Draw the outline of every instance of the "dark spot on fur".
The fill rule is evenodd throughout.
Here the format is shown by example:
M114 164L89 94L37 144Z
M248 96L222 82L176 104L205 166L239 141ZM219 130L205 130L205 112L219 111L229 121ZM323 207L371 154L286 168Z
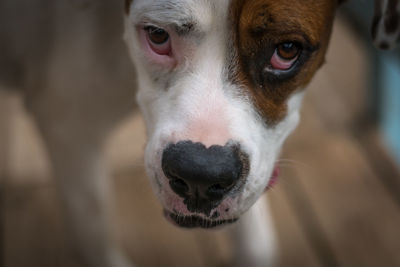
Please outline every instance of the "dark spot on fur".
M176 31L178 35L185 35L192 31L193 31L193 30L195 26L193 23L186 23L182 25L179 25L181 26L175 28Z

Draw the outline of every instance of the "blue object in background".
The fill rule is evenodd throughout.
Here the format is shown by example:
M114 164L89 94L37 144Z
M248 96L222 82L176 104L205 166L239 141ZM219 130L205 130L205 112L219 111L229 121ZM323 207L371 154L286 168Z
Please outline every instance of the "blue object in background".
M394 155L399 165L400 165L400 61L398 56L385 55L380 57L380 81L378 81L378 86L380 87L381 95L381 102L379 106L381 107L380 116L380 123L388 148Z

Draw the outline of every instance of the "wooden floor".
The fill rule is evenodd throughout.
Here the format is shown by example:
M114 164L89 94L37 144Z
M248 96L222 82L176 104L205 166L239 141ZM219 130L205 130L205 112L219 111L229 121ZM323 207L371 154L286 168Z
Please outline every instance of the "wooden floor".
M387 156L378 134L373 127L365 127L365 93L367 69L365 52L362 46L341 22L337 22L326 65L318 74L308 91L302 114L302 121L296 133L290 137L285 147L281 162L283 173L279 184L268 193L278 236L280 253L280 266L327 267L331 266L356 267L400 267L400 176ZM79 266L79 258L69 244L66 224L62 214L42 143L29 116L23 111L19 97L3 93L0 97L0 250L1 266L10 267L59 267ZM122 243L138 266L193 267L230 266L229 242L223 232L183 231L170 225L162 218L160 206L152 194L143 170L142 152L144 143L144 131L141 116L131 116L115 134L109 145L109 160L113 170L113 180L116 186L117 208L120 219L119 230Z

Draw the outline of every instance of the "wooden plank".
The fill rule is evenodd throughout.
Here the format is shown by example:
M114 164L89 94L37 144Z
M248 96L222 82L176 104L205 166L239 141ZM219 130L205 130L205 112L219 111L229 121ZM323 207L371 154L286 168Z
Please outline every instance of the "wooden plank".
M7 95L4 91L3 92L1 86L0 89L0 187L3 182L6 174L6 151L8 151L7 141L9 136L8 125L9 127L8 110L7 99Z
M335 132L331 129L327 130L322 127L322 123L318 123L318 111L311 108L297 134L289 142L286 157L302 160L302 164L294 167L295 174L292 178L302 185L311 202L311 207L315 210L317 217L327 235L340 266L400 266L400 256L397 252L400 247L400 213L398 207L387 194L379 180L379 174L374 173L370 168L370 164L363 153L356 140L342 132Z
M369 55L367 50L354 33L342 19L336 19L334 25L331 41L326 57L326 63L317 73L307 90L307 94L305 100L305 105L313 105L317 112L323 112L324 120L320 121L325 127L336 130L341 129L348 130L353 128L356 121L365 115L365 113L370 107L368 91L370 87L369 59ZM309 116L311 114L303 112L305 116Z
M281 181L268 192L271 206L271 208L277 235L279 259L279 266L284 267L302 266L313 267L322 266L311 244L307 238L306 233L302 227L301 222L289 200L285 191L285 188L290 181L286 181L286 172L283 172L281 176Z
M34 184L42 183L46 184L50 177L50 165L47 156L47 152L44 146L43 141L33 118L25 108L24 104L24 100L22 95L14 92L9 94L7 101L8 107L7 115L8 119L8 132L9 132L7 141L8 145L6 165L8 175L7 184L19 184L23 185L36 183Z
M10 124L10 104L8 100L10 99L10 93L4 90L0 86L0 266L4 266L4 254L5 232L5 228L4 224L5 218L5 195L6 179L9 175L7 167L9 150L9 146L10 132L9 128Z
M35 267L68 266L75 267L79 261L69 245L68 236L65 230L59 204L56 197L55 188L51 186L42 186L38 187L32 186L20 187L8 186L6 195L5 226L5 243L4 254L5 256L4 267L17 267L30 266Z
M380 178L379 180L384 186L393 199L397 204L400 208L400 170L394 158L390 154L387 150L387 145L382 140L382 136L375 127L371 127L367 128L364 127L362 130L357 132L356 135L361 145L361 148L371 164L371 168L373 168L374 172L380 174Z

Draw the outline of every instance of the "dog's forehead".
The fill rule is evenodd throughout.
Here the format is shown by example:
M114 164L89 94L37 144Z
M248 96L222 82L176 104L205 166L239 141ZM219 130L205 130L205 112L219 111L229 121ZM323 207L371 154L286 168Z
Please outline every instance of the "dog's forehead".
M270 19L274 19L276 23L283 22L287 24L294 23L303 25L311 30L313 29L318 30L325 21L329 20L329 16L326 16L336 4L337 0L282 0L278 1L272 0L220 0L216 1L204 0L125 0L127 14L133 2L138 7L154 8L165 13L170 12L174 14L179 11L182 15L190 13L192 19L199 23L209 23L213 22L218 23L218 20L204 20L204 15L208 13L208 17L219 18L227 18L227 14L232 15L229 18L230 23L236 24L239 20L243 23L262 23L261 18L266 13Z
M318 68L322 65L330 34L333 19L337 4L337 0L222 0L215 1L209 0L126 0L128 9L133 6L135 12L132 17L141 16L145 13L149 14L150 19L158 21L162 24L192 25L191 30L197 30L205 34L199 36L219 36L215 38L209 38L214 46L204 46L208 49L212 48L213 52L199 50L201 54L200 58L207 60L206 54L213 55L214 62L222 56L226 58L223 65L225 76L223 80L229 81L233 84L239 85L243 93L252 99L260 115L268 122L275 124L284 118L287 112L286 101L293 92L300 88L304 88L309 82ZM263 69L271 56L271 48L275 45L285 41L291 41L293 35L300 36L316 49L303 65L298 74L281 82L274 81L267 83L262 75Z
M181 24L180 21L187 22L196 26L196 29L204 31L208 30L217 24L224 24L228 13L230 0L220 0L216 1L204 0L126 0L126 12L129 13L132 6L136 11L133 15L143 15L144 12L152 20L158 21L164 24Z

